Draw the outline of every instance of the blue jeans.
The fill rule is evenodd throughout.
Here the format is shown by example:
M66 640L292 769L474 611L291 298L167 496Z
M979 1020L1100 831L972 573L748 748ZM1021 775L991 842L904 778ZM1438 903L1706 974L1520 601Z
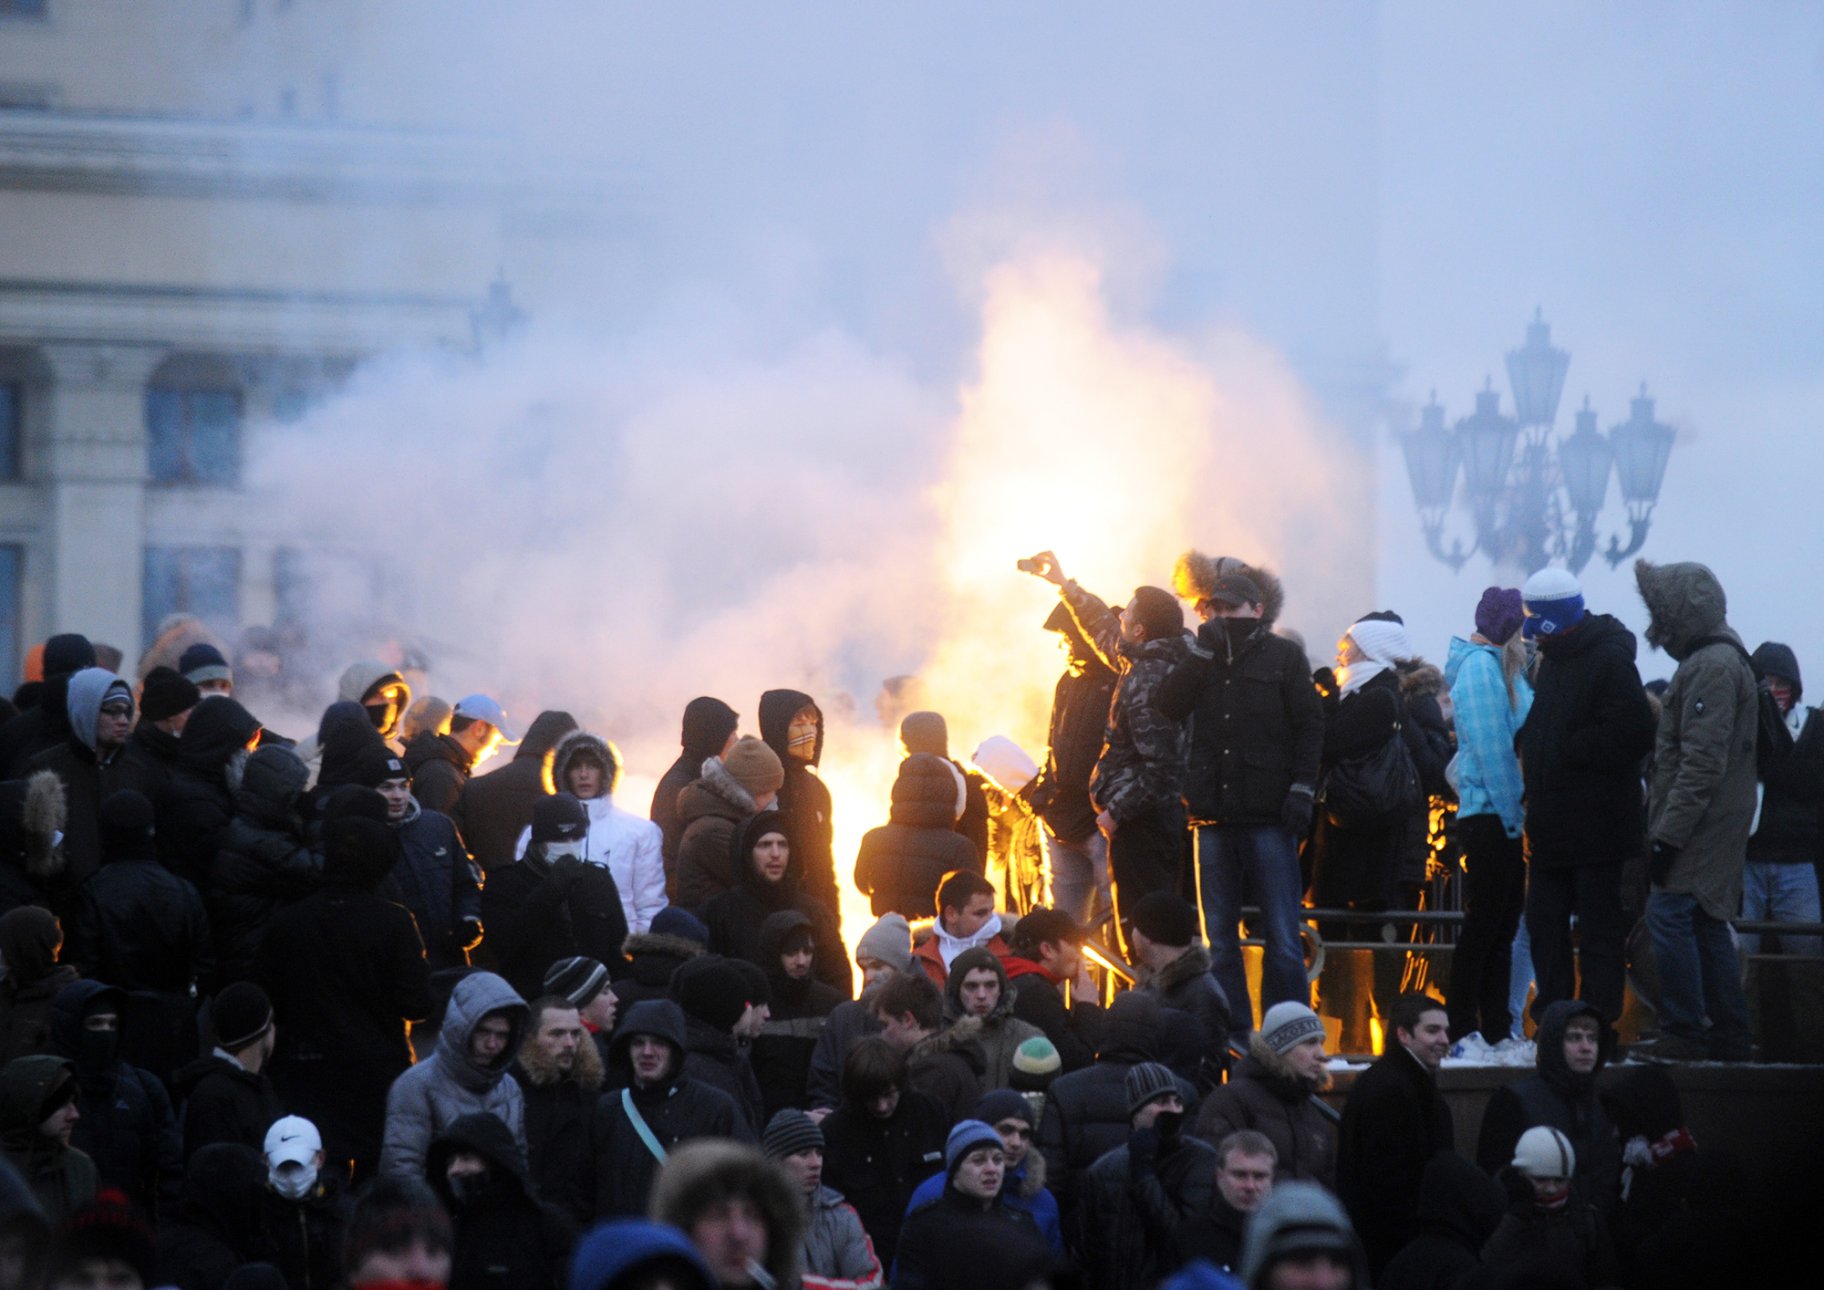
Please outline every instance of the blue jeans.
M1511 1016L1511 1036L1516 1039L1525 1039L1524 1023L1529 992L1534 983L1534 971L1531 949L1531 940L1523 917L1517 928L1512 946L1509 1009Z
M1204 825L1195 827L1196 861L1205 928L1215 975L1229 1001L1236 1031L1254 1029L1238 935L1242 907L1250 901L1261 909L1265 947L1262 980L1261 1013L1286 1000L1309 1004L1309 989L1300 934L1302 880L1296 846L1290 834L1277 824L1253 826Z
M1107 860L1107 839L1098 829L1080 842L1064 841L1046 827L1043 834L1049 860L1052 904L1087 926L1111 907L1110 878Z
M1648 897L1647 920L1661 981L1662 1025L1665 1032L1686 1039L1710 1042L1713 1047L1746 1047L1751 1041L1749 1017L1730 925L1707 914L1692 895L1655 890Z
M1771 921L1816 924L1820 919L1820 899L1816 871L1810 863L1751 862L1745 865L1742 916L1745 921ZM1821 951L1818 937L1795 937L1782 934L1779 938L1784 951L1804 955L1818 955ZM1741 952L1748 954L1760 952L1760 934L1741 933Z

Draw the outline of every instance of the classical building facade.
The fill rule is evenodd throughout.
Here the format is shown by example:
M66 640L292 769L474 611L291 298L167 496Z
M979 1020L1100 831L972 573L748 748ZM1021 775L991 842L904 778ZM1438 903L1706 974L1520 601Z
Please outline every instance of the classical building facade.
M76 630L123 649L130 666L166 614L196 612L224 634L304 609L304 560L243 479L248 455L372 354L401 345L471 347L500 268L537 254L539 240L515 232L585 208L598 196L573 174L556 183L528 173L500 140L476 134L351 123L337 90L336 54L289 31L303 6L223 0L149 6L122 0L0 0L0 676L10 692L27 647L55 630ZM183 76L198 65L221 68L219 76Z

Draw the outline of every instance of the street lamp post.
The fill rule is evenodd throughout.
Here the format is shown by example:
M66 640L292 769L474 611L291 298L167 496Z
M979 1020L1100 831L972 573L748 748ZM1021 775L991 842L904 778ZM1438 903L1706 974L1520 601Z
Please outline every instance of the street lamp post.
M1642 549L1666 470L1675 432L1654 420L1654 405L1643 383L1628 420L1602 435L1587 396L1570 435L1554 445L1552 431L1570 360L1568 352L1551 346L1548 326L1537 311L1523 346L1505 355L1515 412L1504 416L1491 379L1477 395L1474 411L1449 428L1434 391L1417 428L1400 436L1408 474L1429 552L1456 572L1479 550L1495 564L1512 564L1530 573L1557 559L1580 572L1598 548L1598 518L1606 501L1611 468L1619 482L1630 525L1628 545L1612 536L1603 555L1614 566ZM1444 523L1458 492L1458 472L1475 534L1467 549L1460 537L1444 545Z

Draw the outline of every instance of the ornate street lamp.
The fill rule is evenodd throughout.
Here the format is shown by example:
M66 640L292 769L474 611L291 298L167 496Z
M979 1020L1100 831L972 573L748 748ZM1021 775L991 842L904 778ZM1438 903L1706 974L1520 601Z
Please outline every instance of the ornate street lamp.
M1422 411L1418 428L1401 436L1407 470L1430 554L1456 571L1478 550L1495 563L1518 565L1529 573L1557 559L1579 572L1597 550L1597 522L1607 497L1611 466L1619 479L1631 526L1627 547L1613 536L1604 555L1613 566L1642 549L1666 470L1675 432L1653 420L1653 403L1643 385L1629 421L1602 435L1587 396L1573 432L1554 447L1550 440L1570 361L1568 352L1551 346L1548 325L1537 312L1522 346L1505 355L1514 400L1515 416L1503 416L1491 379L1477 395L1475 410L1448 429L1435 393ZM1459 466L1464 497L1474 526L1474 539L1467 550L1461 537L1444 544L1444 522L1456 495Z

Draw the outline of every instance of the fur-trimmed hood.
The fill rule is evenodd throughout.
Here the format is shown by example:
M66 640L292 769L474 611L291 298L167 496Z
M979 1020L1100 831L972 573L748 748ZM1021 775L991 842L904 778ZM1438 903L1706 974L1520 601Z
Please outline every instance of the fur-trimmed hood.
M1298 1097L1325 1091L1332 1084L1332 1075L1327 1065L1320 1069L1315 1081L1300 1076L1285 1057L1276 1052L1256 1030L1250 1037L1248 1056L1236 1067L1236 1077L1256 1078Z
M1212 961L1207 947L1200 941L1195 940L1182 954L1154 972L1142 974L1141 984L1162 993L1167 992L1210 972Z
M1018 1195L1023 1199L1030 1199L1045 1188L1047 1176L1045 1160L1035 1143L1029 1146L1026 1156L1020 1167L1022 1172L1017 1189Z
M1634 565L1638 590L1651 618L1645 634L1648 645L1665 650L1673 659L1682 661L1703 637L1725 634L1734 637L1726 622L1727 604L1725 592L1711 569L1697 562L1682 562L1658 565L1642 558Z
M67 795L61 779L53 771L40 770L26 779L0 782L0 862L13 865L35 880L49 880L64 872L65 860L61 846L54 843L67 821Z
M1426 696L1435 698L1443 692L1444 676L1438 667L1421 659L1410 659L1396 663L1395 668L1399 678L1401 693L1407 699Z
M1172 579L1173 589L1180 598L1196 603L1209 597L1210 591L1219 577L1235 574L1247 577L1259 588L1262 596L1261 622L1270 630L1281 614L1284 606L1284 588L1279 578L1264 568L1250 565L1235 557L1209 557L1193 549L1182 554L1175 563Z
M612 742L594 734L579 729L566 734L557 742L552 761L552 780L558 791L570 791L566 779L568 771L578 757L593 758L603 766L605 773L605 785L600 797L612 797L620 781L623 763L618 749Z
M757 813L757 805L754 798L730 773L719 757L711 757L703 763L700 778L685 786L679 793L677 808L679 823L686 826L698 818L711 815L734 820L743 820Z
M681 962L698 957L707 952L706 946L682 936L646 932L629 934L623 942L622 953L630 959L643 955L648 955L673 958Z
M767 1229L766 1270L780 1286L796 1283L806 1214L802 1194L783 1168L750 1145L723 1140L699 1139L675 1148L661 1169L651 1196L650 1213L657 1220L687 1232L709 1207L734 1195L753 1203Z
M553 1087L567 1080L590 1092L600 1091L605 1073L598 1047L591 1036L585 1034L576 1051L573 1067L568 1075L559 1070L552 1058L530 1037L522 1047L518 1057L518 1066L532 1085L541 1088Z
M919 1042L907 1054L908 1063L938 1058L947 1053L954 1053L964 1059L979 1077L986 1069L986 1062L980 1041L983 1024L981 1018L963 1017Z

